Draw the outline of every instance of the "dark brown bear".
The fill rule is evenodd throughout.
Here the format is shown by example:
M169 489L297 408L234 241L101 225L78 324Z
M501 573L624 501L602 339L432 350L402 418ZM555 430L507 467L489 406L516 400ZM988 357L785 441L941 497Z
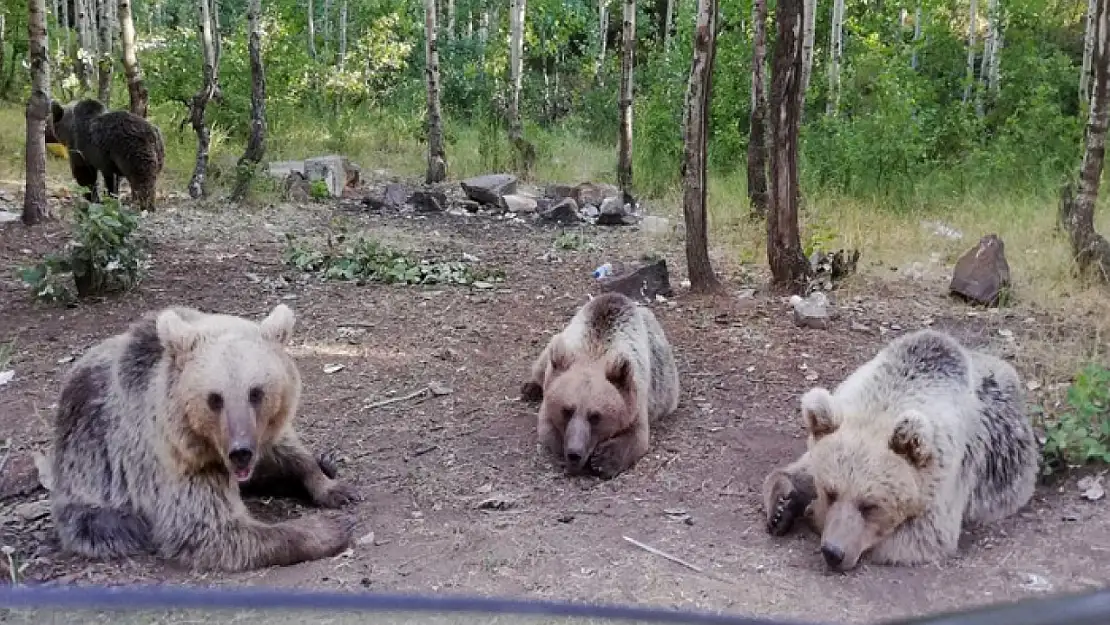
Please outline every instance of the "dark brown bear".
M84 99L65 107L53 101L46 131L47 138L55 138L67 148L72 173L77 183L89 189L85 196L88 201L99 202L98 173L103 175L108 195L118 196L119 176L125 177L130 183L133 201L143 210L154 210L157 181L164 164L164 141L158 128L145 119L126 111L108 111L104 105L95 99Z

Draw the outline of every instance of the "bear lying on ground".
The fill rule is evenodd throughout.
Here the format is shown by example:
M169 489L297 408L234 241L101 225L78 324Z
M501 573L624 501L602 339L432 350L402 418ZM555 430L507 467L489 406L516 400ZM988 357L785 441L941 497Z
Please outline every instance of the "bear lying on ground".
M821 535L821 554L830 568L842 571L853 569L865 554L873 563L910 565L938 561L955 553L963 524L986 524L1013 514L1030 500L1034 491L1040 453L1024 403L1024 390L1013 366L986 353L968 350L947 334L924 329L896 339L848 377L831 394L824 388L813 388L801 398L802 415L808 432L807 451L794 463L771 473L764 482L763 494L769 532L778 536L788 532L797 518L805 516Z
M550 340L531 367L531 379L522 386L522 394L526 400L542 402L538 414L538 435L545 448L564 459L567 470L575 474L588 468L604 479L610 479L628 469L648 452L650 439L650 424L675 411L679 401L680 385L672 349L652 311L619 293L607 293L594 298L579 309L567 326Z
M333 480L334 471L312 456L298 438L291 423L299 404L301 380L297 367L284 348L294 329L294 313L280 304L261 322L178 307L147 314L122 333L96 344L75 363L63 382L54 428L52 512L63 550L99 559L154 553L199 569L245 570L274 565L287 565L337 554L349 546L352 524L315 515L269 525L251 517L241 498L240 488L287 490L299 484L316 505L336 509L355 499L351 488Z
M133 201L144 210L154 210L157 181L164 164L164 141L157 127L142 117L123 110L109 112L103 104L93 99L84 99L65 107L53 101L46 131L47 140L54 138L68 149L71 172L77 183L89 189L84 197L91 202L99 202L98 173L103 175L107 193L112 196L118 196L119 176L126 177L131 187Z

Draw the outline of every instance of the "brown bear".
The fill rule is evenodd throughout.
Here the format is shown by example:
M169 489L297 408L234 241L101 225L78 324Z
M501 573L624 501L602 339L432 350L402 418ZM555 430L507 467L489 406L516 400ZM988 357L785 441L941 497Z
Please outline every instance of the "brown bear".
M897 338L843 381L832 393L823 388L813 388L801 397L801 411L808 434L807 451L794 463L771 473L764 482L764 502L770 534L784 535L798 518L806 518L821 535L821 551L829 569L850 571L864 557L877 564L917 564L937 561L955 553L964 524L987 524L1015 513L1032 498L1041 454L1025 407L1023 386L1013 366L989 354L968 350L948 334L924 329Z
M541 401L537 424L539 440L551 453L562 457L569 472L576 473L588 469L607 480L627 470L646 454L649 448L651 423L675 411L679 402L679 378L672 350L659 323L650 309L619 293L607 293L594 298L579 309L564 329L552 337L532 366L530 380L523 385L522 392L526 400Z
M155 125L142 117L123 110L109 112L103 104L94 99L84 99L65 107L53 101L46 132L48 142L51 138L67 147L71 171L77 183L89 189L84 198L91 202L99 202L98 173L103 175L107 193L113 197L118 196L119 176L126 177L131 187L133 200L142 210L154 210L157 182L164 164L164 142L160 131Z
M301 394L301 375L284 345L291 337L295 321L293 311L282 303L260 322L181 307L168 308L143 316L122 333L96 344L74 364L63 382L54 427L52 514L63 550L98 559L153 553L198 569L238 571L317 559L341 552L349 545L352 523L316 516L269 524L251 517L241 498L241 488L262 492L299 485L319 507L338 508L356 499L351 488L332 479L335 474L303 446L292 425Z

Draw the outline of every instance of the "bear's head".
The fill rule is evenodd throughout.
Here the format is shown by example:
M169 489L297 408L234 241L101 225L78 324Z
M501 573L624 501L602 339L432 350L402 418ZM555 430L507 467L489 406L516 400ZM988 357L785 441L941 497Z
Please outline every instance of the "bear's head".
M607 360L578 360L556 339L549 352L551 362L546 375L540 418L547 420L563 439L563 452L567 470L579 472L585 468L597 445L629 429L635 422L634 375L631 363L623 357L614 357Z
M291 337L295 321L294 314L288 306L280 303L260 323L229 315L208 315L173 309L163 310L156 318L157 333L169 366L170 426L180 435L174 437L175 460L197 471L215 466L224 467L240 484L250 479L258 459L274 439L288 424L298 405L301 381L297 367L283 346Z
M825 388L813 388L803 396L801 402L802 413L809 436L809 452L817 498L813 501L812 513L822 527L821 552L830 568L844 572L854 568L864 554L887 537L905 522L923 513L928 503L928 483L924 478L936 459L932 424L920 413L911 409L900 413L890 429L891 420L883 418L869 419L864 415L852 420L852 427L843 427L843 414L834 397Z
M106 109L102 103L93 99L86 99L64 106L52 99L51 104L51 114L47 117L46 130L46 143L60 143L72 149L75 145L77 120L91 118L103 113Z

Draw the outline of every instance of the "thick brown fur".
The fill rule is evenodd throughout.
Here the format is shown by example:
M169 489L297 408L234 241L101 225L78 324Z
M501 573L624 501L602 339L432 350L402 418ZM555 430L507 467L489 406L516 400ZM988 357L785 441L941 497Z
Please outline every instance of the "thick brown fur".
M547 450L563 459L569 472L578 472L588 468L604 479L610 479L632 467L649 449L651 424L677 409L680 392L679 378L672 349L651 310L618 293L607 293L594 298L579 309L566 328L552 338L532 365L530 379L521 387L525 400L541 401L537 419L538 436Z
M299 404L301 381L296 365L284 349L295 324L292 310L280 304L261 322L185 308L169 308L146 315L120 334L96 344L75 363L65 378L57 408L54 433L52 511L62 548L97 560L151 553L200 569L237 571L302 562L340 553L350 544L352 523L314 515L269 525L251 517L241 498L240 487L257 491L295 487L303 490L318 507L338 508L355 499L352 489L334 480L334 468L328 460L314 458L300 441L291 423Z
M133 201L144 210L154 210L157 182L164 165L164 141L159 129L146 119L123 110L109 112L103 104L94 99L84 99L65 107L53 101L47 123L47 138L54 138L67 147L71 171L77 183L89 189L84 196L88 201L99 202L98 173L103 176L107 192L111 196L117 196L119 179L122 175L130 183Z

